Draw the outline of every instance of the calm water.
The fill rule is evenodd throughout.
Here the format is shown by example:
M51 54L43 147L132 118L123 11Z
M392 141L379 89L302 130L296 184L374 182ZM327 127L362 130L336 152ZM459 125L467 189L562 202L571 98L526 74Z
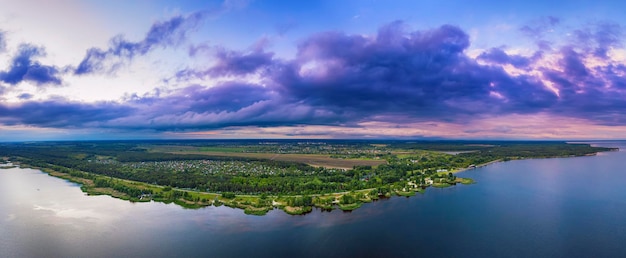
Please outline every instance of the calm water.
M611 152L592 157L514 161L496 164L462 173L461 176L474 178L478 184L441 189L429 189L425 194L410 198L400 197L365 205L352 213L315 211L305 216L290 216L277 209L262 217L244 215L243 211L224 207L210 207L198 210L186 210L177 206L158 203L131 203L104 196L85 196L76 185L30 169L0 169L0 257L62 257L163 256L256 257L305 256L412 257L419 256L434 257L626 257L626 152ZM626 143L603 143L600 145L626 148Z

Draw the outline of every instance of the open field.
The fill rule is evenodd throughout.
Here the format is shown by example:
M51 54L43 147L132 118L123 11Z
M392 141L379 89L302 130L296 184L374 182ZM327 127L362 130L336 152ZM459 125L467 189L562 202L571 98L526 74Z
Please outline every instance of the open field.
M388 163L384 160L347 159L342 159L332 158L328 155L316 154L286 154L264 153L254 153L232 152L201 151L174 151L167 153L176 154L188 154L227 157L236 157L253 158L274 160L281 161L288 161L304 163L312 166L330 168L351 169L355 166L370 166L375 167L379 165Z

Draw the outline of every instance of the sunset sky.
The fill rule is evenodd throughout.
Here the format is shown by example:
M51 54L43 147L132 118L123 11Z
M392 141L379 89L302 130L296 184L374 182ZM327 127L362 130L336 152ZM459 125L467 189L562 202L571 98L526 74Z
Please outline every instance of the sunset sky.
M426 138L481 139L626 139L626 1L534 1L436 0L384 1L365 0L319 1L69 1L0 1L0 141L183 138L221 139L228 138L374 138L420 139Z

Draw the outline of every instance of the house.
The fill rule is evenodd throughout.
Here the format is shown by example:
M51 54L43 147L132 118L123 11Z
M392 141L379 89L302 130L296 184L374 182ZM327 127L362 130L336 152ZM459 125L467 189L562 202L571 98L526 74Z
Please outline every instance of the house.
M425 184L430 185L431 185L435 182L430 178L426 178L425 180Z

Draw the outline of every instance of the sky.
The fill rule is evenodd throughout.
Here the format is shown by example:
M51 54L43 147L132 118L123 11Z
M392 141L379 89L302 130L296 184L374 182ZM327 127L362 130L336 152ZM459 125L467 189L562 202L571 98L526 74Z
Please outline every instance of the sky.
M274 0L138 1L0 0L0 141L146 139L324 138L339 139L559 139L567 140L626 139L626 74L625 1L563 1L409 0L379 1L375 0L309 1Z

